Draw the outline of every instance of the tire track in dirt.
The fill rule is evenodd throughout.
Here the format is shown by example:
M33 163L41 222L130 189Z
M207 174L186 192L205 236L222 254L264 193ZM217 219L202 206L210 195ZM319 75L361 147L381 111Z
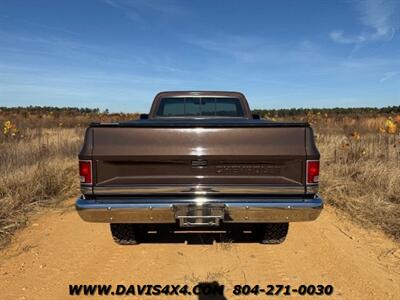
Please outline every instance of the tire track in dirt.
M17 234L12 244L0 253L0 293L2 299L68 299L68 284L186 284L195 285L201 282L216 282L225 285L225 294L228 299L233 298L231 290L235 284L260 284L264 286L268 284L289 284L294 287L303 284L331 284L335 287L334 299L393 299L400 294L399 253L399 246L379 233L368 232L337 216L332 208L325 209L320 218L316 222L291 224L287 240L284 244L267 246L254 243L237 243L189 244L172 242L160 243L149 242L135 246L119 246L114 243L110 235L108 224L94 224L82 222L71 206L65 211L50 211L32 219L31 225ZM73 205L73 199L66 204ZM189 299L198 299L194 296Z

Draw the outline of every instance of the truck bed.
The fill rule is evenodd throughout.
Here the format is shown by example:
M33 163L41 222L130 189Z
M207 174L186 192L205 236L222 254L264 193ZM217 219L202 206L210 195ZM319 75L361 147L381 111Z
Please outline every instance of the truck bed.
M282 197L289 195L307 195L305 180L305 163L307 159L318 159L319 155L313 142L311 129L307 123L283 123L258 120L206 119L181 119L155 119L112 123L93 123L86 133L85 145L79 159L93 159L93 186L86 188L84 193L98 198L115 195L121 196L160 195L227 195L231 194L256 195L278 195Z

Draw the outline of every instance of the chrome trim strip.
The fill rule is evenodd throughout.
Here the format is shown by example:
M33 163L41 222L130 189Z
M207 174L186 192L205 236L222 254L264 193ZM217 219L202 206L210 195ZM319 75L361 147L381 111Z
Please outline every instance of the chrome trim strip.
M306 193L309 194L317 194L319 190L319 185L317 184L313 184L315 185L308 184L310 185L307 185L306 189Z
M81 185L80 190L82 194L87 195L91 195L93 194L92 187L93 186L87 186Z
M97 186L93 188L94 195L134 195L165 194L185 194L198 195L221 194L291 194L289 195L298 194L304 194L305 190L305 186L276 186L258 185L142 185L118 186Z
M319 215L323 207L323 200L318 197L311 199L261 199L257 202L253 199L248 198L243 199L239 202L231 201L228 199L218 201L214 199L210 199L203 197L198 197L193 199L184 199L180 200L174 199L168 202L161 202L156 199L152 202L152 198L130 199L115 199L99 201L94 200L78 199L75 204L80 217L84 220L90 222L117 223L175 223L179 216L175 213L183 208L192 206L208 208L219 207L224 203L224 216L222 221L225 223L257 223L280 222L311 221L316 219Z

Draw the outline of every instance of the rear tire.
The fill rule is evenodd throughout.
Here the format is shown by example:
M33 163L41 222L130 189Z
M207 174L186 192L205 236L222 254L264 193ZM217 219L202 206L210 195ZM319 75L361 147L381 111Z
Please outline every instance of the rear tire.
M265 224L263 229L261 243L264 244L280 244L285 241L288 231L289 223L268 223L270 224Z
M137 238L138 232L136 226L132 224L117 224L111 223L113 224L110 224L111 233L114 241L118 244L123 245L133 245L138 244Z

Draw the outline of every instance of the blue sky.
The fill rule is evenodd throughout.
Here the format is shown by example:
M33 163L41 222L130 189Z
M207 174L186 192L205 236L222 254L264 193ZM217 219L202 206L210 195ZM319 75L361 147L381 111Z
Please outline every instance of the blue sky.
M253 108L328 107L342 106L346 107L400 105L400 1L367 0L363 1L238 1L106 0L30 1L12 0L0 0L0 106L17 106L36 105L97 107L114 111L148 111L154 94L164 90L233 90L245 92Z

